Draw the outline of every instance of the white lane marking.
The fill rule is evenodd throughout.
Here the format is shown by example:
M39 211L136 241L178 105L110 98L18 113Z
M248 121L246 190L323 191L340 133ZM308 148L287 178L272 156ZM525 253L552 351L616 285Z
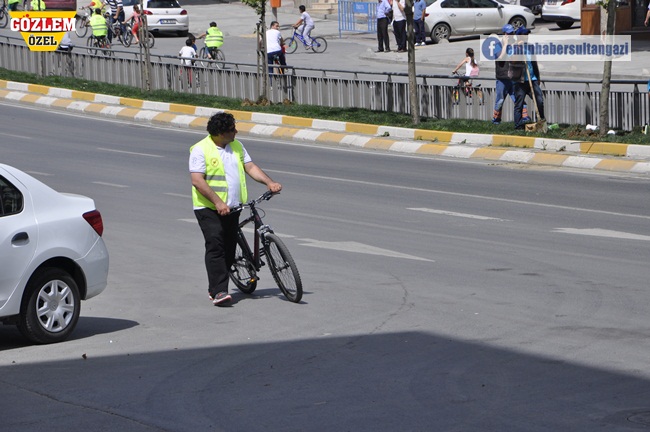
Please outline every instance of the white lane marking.
M335 242L328 242L311 239L296 239L299 241L304 242L300 245L305 246L334 250L357 253L390 257L408 259L421 261L434 262L434 261L416 256L400 253L385 249L375 247L361 243L351 241Z
M591 213L645 219L650 220L650 216L633 214L629 214L616 212L583 208L526 201L463 193L451 192L447 191L389 184L358 180L345 179L333 177L314 175L277 170L265 169L266 172L303 177L348 183L391 188L401 190L408 190L436 194L472 198L486 200L541 207L561 209Z
M46 173L34 171L24 171L27 173L31 175L38 176L44 176L48 177L54 175L52 174Z
M164 195L172 196L177 197L186 198L190 198L191 196L190 194L186 194L170 193L164 193Z
M623 232L596 228L588 229L562 228L556 228L551 231L571 234L589 236L603 237L608 238L614 238L630 240L635 240L650 241L650 236Z
M431 209L427 208L406 208L409 210L419 211L429 213L458 217L483 220L507 221L511 221L510 220L479 215L460 213L442 210Z
M120 153L142 156L159 158L163 158L165 156L160 155L150 154L145 153L135 152L120 150L104 148L98 148L98 150L102 151Z
M117 184L112 183L102 182L95 181L91 183L95 184L112 187L121 188L127 188L130 186Z
M14 138L22 139L26 139L30 140L34 138L26 136L10 134L2 132L0 132L0 135L3 136Z
M191 223L198 224L198 221L195 219L185 218L187 219L177 219L180 221Z

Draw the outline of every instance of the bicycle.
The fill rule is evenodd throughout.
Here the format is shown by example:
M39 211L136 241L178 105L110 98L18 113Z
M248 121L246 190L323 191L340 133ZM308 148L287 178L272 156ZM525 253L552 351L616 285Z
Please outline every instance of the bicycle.
M199 50L198 58L203 60L200 64L204 67L215 67L221 69L225 68L225 62L226 58L224 53L219 48L213 47L208 47L204 46Z
M90 23L90 16L92 12L91 8L81 7L82 14L77 14L75 18L75 34L81 38L85 37L87 33L89 28L91 28Z
M146 35L146 40L148 44L148 48L151 49L155 46L155 40L153 32L147 30ZM126 31L130 36L131 40L131 43L133 43L133 36L132 32L134 19L132 18L129 23L125 23L125 27ZM140 26L136 32L138 35L139 40L138 44L142 44L143 39L145 36L143 27L141 23Z
M110 57L115 56L111 49L111 45L108 40L107 36L97 37L92 35L88 37L86 44L88 48L88 52L92 55L96 55L100 49L104 55Z
M290 38L285 41L286 49L286 53L290 54L295 52L297 50L298 44L297 40L301 42L306 49L312 49L315 53L320 53L324 52L327 48L327 41L322 37L313 37L311 45L307 44L301 33L297 33L297 29L294 29L293 34Z
M113 34L113 37L117 39L123 46L128 48L131 44L133 37L128 24L124 23L120 23L119 21L115 21L110 25L110 19L106 13L107 22L109 29ZM122 31L122 26L124 26L124 34Z
M7 6L7 5L4 1L0 7L0 28L4 28L8 25L9 19L9 12Z
M467 104L472 104L473 98L473 94L477 94L476 95L480 105L484 105L484 97L482 89L480 84L474 86L472 78L465 76L461 76L456 72L452 74L455 78L456 82L452 90L452 103L456 106L459 102L460 92L464 93L467 99Z
M259 279L258 273L265 264L261 258L265 257L272 275L281 291L289 301L296 303L300 302L303 292L301 278L295 263L288 249L279 237L275 234L270 226L262 223L264 212L255 206L261 202L270 199L275 193L267 191L258 198L236 207L231 208L231 212L241 211L248 206L250 210L250 216L240 222L237 234L237 244L234 261L229 274L230 278L240 291L248 295L255 291ZM253 221L255 227L253 252L243 233L242 228Z

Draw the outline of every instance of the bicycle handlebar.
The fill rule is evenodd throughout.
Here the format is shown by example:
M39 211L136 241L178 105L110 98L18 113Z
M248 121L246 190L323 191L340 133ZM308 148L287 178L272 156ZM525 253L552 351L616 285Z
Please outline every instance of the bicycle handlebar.
M233 207L230 207L230 213L242 211L245 207L249 207L256 204L260 203L261 201L270 200L272 196L281 193L279 192L275 193L269 190L268 190L261 195L261 196L257 198Z

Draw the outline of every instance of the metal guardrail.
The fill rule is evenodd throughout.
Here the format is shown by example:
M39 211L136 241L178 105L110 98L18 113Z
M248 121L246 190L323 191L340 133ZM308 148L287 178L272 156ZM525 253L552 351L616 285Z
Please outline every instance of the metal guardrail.
M408 74L360 72L287 67L284 75L273 75L268 99L274 103L287 102L342 108L357 108L410 114ZM2 37L0 41L0 67L10 70L27 72L42 75L55 75L141 88L140 63L138 55L132 51L114 51L118 56L90 55L84 47L76 47L72 53L29 51L21 39ZM257 84L257 65L227 63L224 69L197 66L187 69L180 65L180 57L151 55L151 89L254 100L258 99ZM489 121L492 117L495 96L494 79L476 78L474 83L483 89L484 103L461 96L456 104L452 99L452 90L456 84L453 77L442 75L417 75L420 115L425 118L452 119L473 119ZM585 124L598 124L599 114L600 81L550 80L544 80L545 107L547 119L552 123ZM648 123L650 116L650 99L644 89L647 81L614 80L610 96L610 127L614 129L630 130ZM506 102L503 114L503 121L513 121L512 103ZM187 79L188 71L192 71L192 80ZM528 110L531 114L534 110L531 103Z

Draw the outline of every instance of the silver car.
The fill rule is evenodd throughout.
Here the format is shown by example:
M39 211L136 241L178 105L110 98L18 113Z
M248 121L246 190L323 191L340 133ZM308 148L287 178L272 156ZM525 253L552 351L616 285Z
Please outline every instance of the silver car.
M87 300L101 293L107 285L109 258L108 252L101 236L103 232L103 220L92 199L83 196L59 193L26 173L4 164L0 164L0 321L6 324L15 324L24 336L33 342L41 344L64 341L75 328L80 315L80 300Z
M525 7L509 4L502 0L437 0L426 8L425 29L434 43L452 36L489 34L490 33L500 33L502 28L506 24L511 24L515 29L522 26L530 29L534 28L535 17L532 11Z

